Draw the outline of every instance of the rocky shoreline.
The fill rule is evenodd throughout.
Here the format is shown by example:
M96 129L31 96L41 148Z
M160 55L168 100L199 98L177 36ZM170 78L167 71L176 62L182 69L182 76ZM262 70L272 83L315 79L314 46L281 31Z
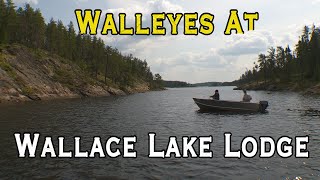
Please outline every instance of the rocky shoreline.
M306 83L302 84L296 83L289 82L291 83L271 82L250 82L252 83L247 83L239 85L233 90L254 90L258 91L262 90L269 91L288 91L299 92L304 94L313 95L320 95L320 83L314 83L316 82L310 83Z
M114 84L109 79L107 84L101 80L93 78L86 73L78 66L68 60L41 50L33 50L20 45L0 46L0 103L15 103L27 101L32 101L56 99L108 96L115 95L124 95L136 93L140 93L150 91L149 84L141 80L136 80L132 86L120 87Z

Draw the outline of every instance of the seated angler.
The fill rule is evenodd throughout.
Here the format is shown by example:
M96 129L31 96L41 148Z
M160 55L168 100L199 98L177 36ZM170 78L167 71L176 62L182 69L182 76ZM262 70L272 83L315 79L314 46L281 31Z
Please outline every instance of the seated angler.
M218 92L218 90L215 90L215 94L213 96L209 96L213 99L216 100L220 100L219 90Z
M253 98L249 95L248 95L246 90L243 90L244 94L243 98L243 102L250 102L252 99Z

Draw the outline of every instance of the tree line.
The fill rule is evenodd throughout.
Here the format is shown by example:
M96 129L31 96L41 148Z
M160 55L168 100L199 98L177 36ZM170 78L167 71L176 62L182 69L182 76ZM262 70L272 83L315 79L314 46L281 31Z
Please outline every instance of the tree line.
M137 80L143 80L149 83L152 88L158 88L162 86L162 80L159 74L153 75L146 61L132 56L133 55L124 55L117 49L105 44L102 39L95 36L81 35L75 31L73 23L71 21L66 27L61 20L56 21L52 18L49 23L46 23L39 9L33 9L28 3L23 7L16 7L12 1L13 0L0 0L0 44L9 44L18 43L34 49L43 49L72 61L76 63L94 77L103 81L106 83L110 81L121 86L131 86Z
M266 83L269 82L294 82L302 84L306 82L320 82L320 27L316 27L314 25L310 27L305 26L300 37L298 42L295 46L295 48L293 51L289 46L283 47L279 46L275 48L276 47L269 47L267 54L259 54L257 60L254 64L253 68L249 70L247 69L245 73L240 77L239 83L262 82Z
M186 82L180 81L163 81L164 85L164 87L172 88L176 88L191 87L208 87L225 86L233 86L237 84L233 82L209 82L197 83L191 84Z

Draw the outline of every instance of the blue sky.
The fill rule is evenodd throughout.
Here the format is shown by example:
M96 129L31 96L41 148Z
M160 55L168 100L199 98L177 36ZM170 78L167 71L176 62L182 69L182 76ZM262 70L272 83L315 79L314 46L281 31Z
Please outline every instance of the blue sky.
M147 27L150 23L150 14L154 12L164 12L168 13L185 12L197 12L200 14L204 12L209 12L215 15L215 30L213 34L209 36L185 36L180 30L178 36L100 36L109 45L116 47L124 53L130 53L142 59L146 59L154 73L159 73L167 80L180 80L190 82L221 81L231 81L239 78L246 68L251 68L258 54L266 52L269 46L284 46L289 44L293 50L304 25L320 24L320 0L284 0L280 1L272 0L241 0L237 1L231 0L204 0L200 1L192 0L102 0L27 0L14 0L17 6L22 5L27 2L36 8L40 8L47 21L52 17L61 20L66 24L70 21L75 21L74 9L101 9L105 12L112 12L116 15L121 12L127 13L128 21L128 25L132 25L134 13L141 12L145 18L144 23ZM259 12L261 18L255 24L256 31L247 32L243 35L237 35L225 36L223 32L226 25L230 9L238 9L240 18L243 12ZM245 30L246 22L242 21Z

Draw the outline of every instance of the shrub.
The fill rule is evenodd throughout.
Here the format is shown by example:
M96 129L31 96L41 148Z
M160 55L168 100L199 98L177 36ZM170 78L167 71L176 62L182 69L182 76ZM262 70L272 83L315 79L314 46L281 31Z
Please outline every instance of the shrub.
M30 95L34 94L34 91L32 87L26 86L21 88L23 96L24 95Z

